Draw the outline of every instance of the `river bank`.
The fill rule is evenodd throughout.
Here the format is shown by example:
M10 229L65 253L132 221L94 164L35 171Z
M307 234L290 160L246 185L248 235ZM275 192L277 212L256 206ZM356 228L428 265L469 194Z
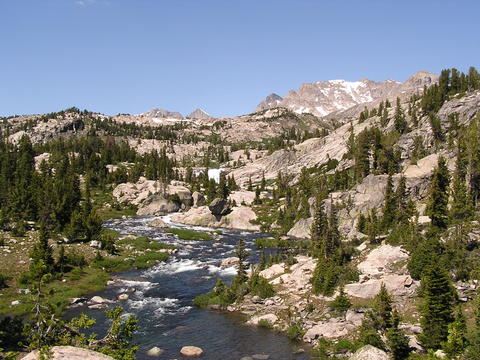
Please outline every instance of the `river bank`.
M134 270L117 275L105 290L95 294L124 307L125 311L136 315L139 320L140 331L135 339L140 345L137 359L148 359L147 351L154 347L160 348L165 358L178 357L180 348L186 345L201 347L205 352L203 359L238 359L255 355L268 356L272 359L290 360L297 359L309 359L308 348L304 349L297 343L290 341L286 336L271 330L247 325L245 317L239 314L214 311L193 307L192 302L196 296L210 291L219 277L228 283L237 272L234 266L222 268L220 265L223 259L233 256L236 244L240 238L245 239L247 248L251 254L250 262L258 262L259 255L254 245L254 239L264 234L228 230L216 231L214 241L197 241L183 240L150 226L151 218L131 218L108 221L105 226L122 234L133 234L137 236L147 236L154 240L176 247L179 251L167 261L146 270ZM68 317L74 316L84 311L97 320L97 324L92 330L101 334L105 329L105 319L102 311L90 309L87 304L66 311ZM116 300L120 294L129 293L128 299L121 301ZM198 231L209 231L213 229L192 227ZM170 223L168 218L164 218L169 226L178 226Z

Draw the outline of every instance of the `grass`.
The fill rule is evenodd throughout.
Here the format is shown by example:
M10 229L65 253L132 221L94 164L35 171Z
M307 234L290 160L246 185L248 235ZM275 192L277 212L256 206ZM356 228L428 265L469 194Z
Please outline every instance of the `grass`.
M131 269L146 269L160 262L168 260L168 253L161 251L167 249L173 249L172 246L155 241L152 240L147 237L142 236L140 237L128 237L118 241L116 243L118 251L118 255L111 255L99 260L95 260L94 265L98 268L102 269L109 273L127 271Z
M64 244L66 253L72 253L85 257L89 265L82 268L77 267L65 274L56 274L54 279L44 286L45 293L49 293L49 302L55 307L57 312L61 313L69 304L72 298L84 296L87 294L100 291L105 288L107 282L110 277L109 273L127 271L133 269L146 269L168 258L168 253L162 250L169 249L173 247L153 240L146 237L129 237L115 242L119 255L108 255L105 251L101 250L102 259L95 259L96 249L91 248L88 244ZM27 315L31 312L33 301L32 295L19 292L23 288L27 288L27 285L20 285L19 280L21 274L28 270L29 263L28 259L31 248L36 238L33 232L26 237L21 239L8 240L8 245L11 252L7 256L0 258L0 273L7 277L6 288L0 289L0 315ZM102 229L102 236L110 236L116 240L119 236L119 232L107 229ZM11 306L12 301L19 301L19 305ZM56 247L54 253L58 253L58 247Z
M118 204L114 199L111 192L106 192L98 190L92 191L92 198L98 216L104 221L111 219L121 218L124 216L134 216L136 213L136 208L131 206L126 206Z
M87 267L83 269L77 268L64 275L62 279L57 279L45 285L44 291L49 294L49 301L55 308L58 313L61 313L69 304L72 298L84 296L86 294L103 290L109 278L108 274L100 269L92 267ZM25 315L31 312L33 304L33 298L32 294L18 294L18 288L12 286L2 291L0 298L0 314L17 315ZM21 303L12 307L11 302L17 300Z
M184 240L210 241L214 239L213 238L211 234L207 232L192 230L193 229L179 228L167 228L166 232L177 236L179 239Z

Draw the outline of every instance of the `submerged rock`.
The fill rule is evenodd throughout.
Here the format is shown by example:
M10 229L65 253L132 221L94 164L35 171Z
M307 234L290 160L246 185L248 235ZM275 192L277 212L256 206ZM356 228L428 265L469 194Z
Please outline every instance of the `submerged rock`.
M164 350L158 347L153 347L147 351L147 355L153 357L158 357L162 355L164 351Z

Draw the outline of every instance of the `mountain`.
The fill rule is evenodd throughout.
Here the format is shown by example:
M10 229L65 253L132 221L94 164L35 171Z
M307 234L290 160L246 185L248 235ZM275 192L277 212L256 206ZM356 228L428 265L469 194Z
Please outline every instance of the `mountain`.
M197 108L187 116L187 118L194 119L209 119L213 118L213 117L202 109L198 108Z
M178 112L174 112L159 108L155 108L147 112L140 115L142 115L146 117L157 118L164 119L168 118L173 119L182 119L184 118L182 114Z
M257 106L256 111L260 111L277 107L279 106L283 99L282 97L274 93L273 93L269 95Z
M258 105L257 109L263 109L275 107L285 107L297 113L311 113L317 116L325 116L332 113L346 110L361 104L367 104L387 98L391 99L406 93L410 95L414 93L422 90L424 85L429 86L439 78L435 75L424 71L415 74L403 83L397 81L389 80L378 82L366 79L358 81L335 80L323 81L319 81L312 83L305 83L297 90L291 90L283 99L279 96L274 94L270 95Z

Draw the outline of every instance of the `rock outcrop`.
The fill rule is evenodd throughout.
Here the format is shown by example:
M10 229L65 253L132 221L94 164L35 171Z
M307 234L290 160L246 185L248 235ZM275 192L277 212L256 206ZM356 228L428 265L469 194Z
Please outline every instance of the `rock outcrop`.
M311 228L313 220L313 218L309 218L307 219L301 219L288 231L287 236L294 238L301 239L306 239L310 238Z
M113 358L109 356L91 350L70 346L55 346L50 349L50 353L48 358L52 360L113 360ZM40 355L38 350L34 350L21 359L24 360L38 360L42 358Z
M137 183L123 183L118 185L113 191L113 196L119 203L126 204L130 204L138 207L137 215L163 215L180 210L182 208L186 209L193 205L193 199L191 191L181 182L173 181L169 184L165 184L159 181L148 180L142 176Z
M345 291L348 295L359 298L368 299L374 298L380 290L382 283L386 286L387 290L395 297L408 297L413 295L420 284L411 278L406 268L406 262L409 256L401 247L388 245L383 245L371 251L364 260L357 265L360 275L360 279L358 282L345 285Z
M215 216L208 206L201 206L196 208L194 207L183 213L173 214L172 221L193 226L216 227L252 231L259 231L260 229L259 225L253 224L252 221L255 221L257 217L254 211L250 208L245 206L233 207L227 215L223 216ZM223 209L220 205L219 208Z

